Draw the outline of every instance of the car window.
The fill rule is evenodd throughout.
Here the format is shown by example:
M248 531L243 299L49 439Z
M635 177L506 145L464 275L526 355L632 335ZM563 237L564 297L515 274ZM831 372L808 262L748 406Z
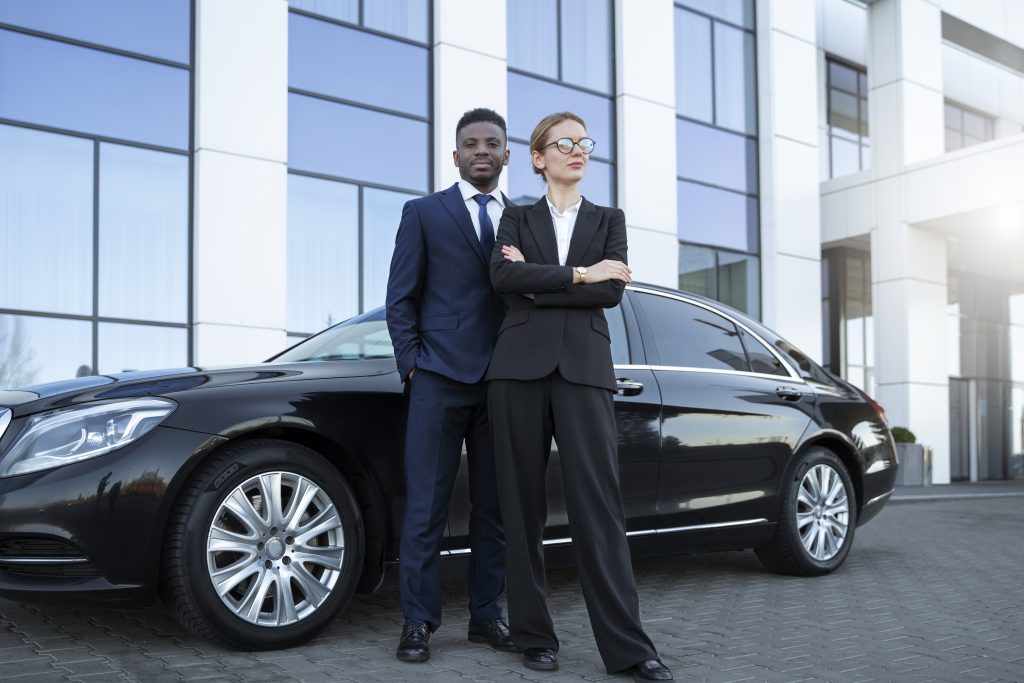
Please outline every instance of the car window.
M607 320L611 337L611 348L613 363L617 365L624 365L630 363L630 358L627 334L621 304L605 310L605 316Z
M670 298L642 293L637 293L654 336L654 344L662 365L682 367L745 371L750 370L737 327L729 320L704 308Z
M834 382L825 371L816 364L801 351L788 342L782 339L778 339L774 343L784 357L788 357L792 361L801 377L829 385L834 385Z
M740 329L741 338L749 359L751 370L759 373L789 376L787 369L769 349L743 328Z
M379 359L394 358L394 352L384 315L383 309L378 309L344 322L302 342L272 360L276 363L284 363L308 361Z

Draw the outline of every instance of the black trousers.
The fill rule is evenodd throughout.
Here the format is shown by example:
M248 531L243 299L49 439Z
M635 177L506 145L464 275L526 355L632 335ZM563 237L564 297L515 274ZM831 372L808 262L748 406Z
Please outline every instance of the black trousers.
M559 648L546 602L547 586L541 539L546 520L545 474L553 435L558 445L567 512L582 589L599 652L609 673L617 672L646 660L658 658L655 647L640 625L638 598L625 531L623 506L619 489L616 430L612 394L606 389L570 383L556 372L543 379L530 381L494 380L488 383L488 403L495 443L495 457L506 543L508 613L512 638L519 648Z

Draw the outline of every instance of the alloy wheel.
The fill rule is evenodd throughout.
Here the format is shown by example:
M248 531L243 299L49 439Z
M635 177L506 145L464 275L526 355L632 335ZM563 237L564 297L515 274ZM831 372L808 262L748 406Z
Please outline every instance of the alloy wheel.
M797 498L796 513L796 526L805 550L817 561L828 561L840 552L846 540L849 529L849 498L843 479L833 468L826 464L817 464L807 471L801 481Z

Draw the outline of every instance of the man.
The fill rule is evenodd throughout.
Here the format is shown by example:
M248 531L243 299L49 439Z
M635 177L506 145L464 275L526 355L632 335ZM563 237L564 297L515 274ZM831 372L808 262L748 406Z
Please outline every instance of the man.
M441 625L441 585L439 555L453 485L459 468L463 440L468 453L471 510L469 532L472 553L469 572L470 619L468 638L502 651L516 651L497 600L505 586L504 537L500 517L491 435L487 418L485 374L503 314L501 298L491 290L488 267L496 227L507 200L497 189L498 179L509 158L505 120L492 110L479 108L466 112L457 124L453 159L462 180L447 189L409 202L404 206L392 260L386 298L388 327L394 346L399 372L407 386L410 398L405 453L407 503L399 551L399 583L405 624L395 656L403 662L422 662L429 659L429 635Z

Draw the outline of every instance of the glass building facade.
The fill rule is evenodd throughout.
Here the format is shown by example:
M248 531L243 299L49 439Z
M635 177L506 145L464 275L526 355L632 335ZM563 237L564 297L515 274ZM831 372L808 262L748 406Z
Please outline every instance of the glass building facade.
M866 70L862 67L830 57L826 61L828 126L829 154L829 171L832 178L855 173L870 167L870 143L868 123L868 94Z
M675 13L678 238L679 242L679 288L716 299L760 318L759 254L760 250L757 105L754 8L752 0L724 3L687 0L676 4Z
M0 2L0 388L40 383L79 375L187 365L190 358L190 305L192 45L192 6L190 0L156 0L144 3L116 0L101 3L55 0L46 3Z

